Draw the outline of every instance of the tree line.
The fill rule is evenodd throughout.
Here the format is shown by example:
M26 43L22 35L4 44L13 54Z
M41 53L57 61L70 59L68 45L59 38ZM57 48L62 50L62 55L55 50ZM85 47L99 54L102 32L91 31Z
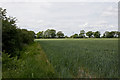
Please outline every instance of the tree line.
M40 31L36 34L36 38L39 38L37 39L42 38L120 38L120 32L118 31L114 31L108 32L110 31L105 31L105 32L101 37L101 35L100 31L92 32L94 31L89 31L85 33L84 29L83 31L82 29L79 34L75 34L70 36L70 37L63 35L65 34L61 31L58 31L56 34L56 30L52 29L48 29L45 31Z

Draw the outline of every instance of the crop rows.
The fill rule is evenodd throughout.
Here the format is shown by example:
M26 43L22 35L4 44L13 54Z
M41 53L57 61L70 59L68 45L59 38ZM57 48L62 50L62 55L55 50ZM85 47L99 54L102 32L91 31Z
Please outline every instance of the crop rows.
M118 77L118 40L106 40L102 39L104 40L40 40L38 41L42 47L46 54L50 62L53 66L56 72L57 75L58 73L58 77L63 78L74 78L78 77L82 78L87 77L104 77L109 78L114 77Z

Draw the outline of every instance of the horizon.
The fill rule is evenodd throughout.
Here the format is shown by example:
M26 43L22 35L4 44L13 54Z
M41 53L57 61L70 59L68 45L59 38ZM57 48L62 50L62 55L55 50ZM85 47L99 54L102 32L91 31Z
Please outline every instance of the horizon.
M16 19L18 19L17 23L16 23L18 27L22 29L26 29L34 31L36 33L40 31L44 31L48 29L55 29L58 33L58 31L62 31L65 35L70 36L76 33L79 34L80 32L80 30L85 30L85 32L90 31L94 31L92 32L99 31L100 31L102 35L105 31L118 31L118 19L117 21L118 15L118 4L114 2L76 2L37 2L20 2L22 3L14 2L2 2L2 8L5 8L7 11L7 15L10 16L16 17Z

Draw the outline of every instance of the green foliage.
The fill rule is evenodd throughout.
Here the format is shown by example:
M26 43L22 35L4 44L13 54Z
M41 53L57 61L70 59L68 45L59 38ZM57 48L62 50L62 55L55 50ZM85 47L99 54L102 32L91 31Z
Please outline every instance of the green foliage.
M58 31L57 34L58 38L63 38L64 37L64 33L62 31Z
M65 38L70 38L67 36L65 36Z
M110 31L112 32L106 31L103 35L104 38L120 38L120 32L118 31Z
M85 31L83 30L81 30L79 36L80 38L84 38L85 36Z
M56 30L52 29L50 31L51 38L55 38L56 34Z
M120 37L120 32L118 31L116 31L116 35L119 39Z
M43 31L41 31L37 33L37 38L43 38L44 34L43 36Z
M2 59L1 50L0 53L0 79L2 79Z
M95 31L97 32L94 32L94 38L100 38L100 34L101 35L99 31Z
M52 29L47 29L44 33L44 38L55 38L56 34L56 30Z
M7 53L11 55L11 57L15 56L19 56L20 55L19 52L22 48L24 45L32 43L34 41L34 37L35 33L33 31L29 31L25 29L21 29L17 28L16 23L15 25L16 21L16 18L10 17L6 17L6 10L2 10L2 51L6 51L4 52Z
M34 38L35 34L33 31L29 31L25 29L21 29L19 33L20 34L21 34L22 41L24 44L28 44L34 42Z
M65 34L61 31L58 31L56 35L56 30L52 29L48 29L44 32L45 31L41 31L37 33L37 37L38 39L41 38L65 38L64 35ZM90 31L88 31L86 34L85 32L84 30L81 30L79 35L77 34L71 35L70 38L81 38L86 38L87 35L90 39L92 37L96 38L100 38L100 34L101 35L99 31L94 32ZM120 37L120 32L118 31L113 31L109 32L107 31L103 34L102 38L116 38ZM66 38L69 38L69 37L66 36ZM85 37L85 33L86 35Z
M92 37L93 33L92 31L88 31L86 34L89 38Z
M53 78L58 76L56 75L52 66L47 59L46 55L45 54L42 50L40 45L38 43L34 43L29 45L23 48L25 49L20 52L21 54L21 56L18 60L17 57L14 57L10 58L10 55L9 55L5 53L3 53L2 60L3 60L2 69L2 78Z
M108 38L112 38L113 36L111 32L106 31L105 33L105 37Z
M9 53L11 53L17 49L15 48L19 46L17 45L19 45L17 41L18 39L18 34L15 33L17 33L17 29L15 25L16 24L11 24L10 20L13 21L12 19L14 18L10 19L9 17L8 19L2 20L2 39L3 43L2 41L3 46L2 44L3 51L4 50ZM8 45L9 45L9 46L8 47Z
M41 45L43 49L47 55L50 62L53 66L55 69L55 73L56 71L57 75L58 73L60 78L86 78L84 77L88 78L92 77L93 78L112 78L118 78L118 68L119 70L118 63L119 63L118 58L118 40L116 39L64 39L60 40L56 39L57 40L53 39L54 40L37 40Z
M74 38L79 38L78 34L75 34L70 37Z

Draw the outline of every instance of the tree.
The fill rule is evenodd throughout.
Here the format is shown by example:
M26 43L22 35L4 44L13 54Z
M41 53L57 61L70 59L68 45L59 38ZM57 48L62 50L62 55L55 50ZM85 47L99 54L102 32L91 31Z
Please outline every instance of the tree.
M79 36L80 38L84 38L85 37L84 33L85 35L85 31L83 30L81 30Z
M115 32L114 31L108 32L110 31L105 31L105 34L104 32L103 37L108 38L114 38L115 34Z
M66 34L65 38L69 38Z
M18 38L18 34L15 33L19 32L17 30L16 24L15 23L16 19L12 17L7 18L5 14L3 15L2 16L2 51L4 51L8 53L11 53L15 51L17 49L15 48L19 46L16 46L20 44L17 42ZM5 11L7 10L2 10ZM5 13L7 12L2 12Z
M44 33L44 37L47 38L55 38L56 34L56 30L52 29L47 29Z
M107 31L105 31L105 34L104 32L103 36L105 39L108 35L110 33Z
M112 38L114 38L116 37L116 31L112 31L110 32L112 36Z
M47 29L44 33L44 38L46 38L50 37L50 32L49 34L50 30L51 29Z
M64 37L64 33L61 32L63 31L58 31L57 34L58 38L63 38Z
M56 34L56 30L52 29L50 31L51 38L55 38Z
M1 15L2 19L2 51L6 53L10 54L11 57L16 56L18 56L19 58L20 53L19 52L23 47L24 45L29 44L33 42L34 42L34 38L35 34L33 31L29 31L25 29L21 29L17 28L16 23L16 21L17 19L13 17L7 17L6 14L6 10L1 10L2 12L2 17Z
M75 34L70 37L74 38L79 38L78 34Z
M86 34L89 38L92 37L93 33L92 31L88 31Z
M39 38L43 38L43 31L39 31L41 32L38 32L36 37Z
M101 35L99 31L95 31L97 32L94 32L94 37L96 38L100 38L100 34Z
M2 46L2 24L0 24L0 46ZM2 22L2 14L1 11L2 13L2 8L0 8L0 22ZM0 47L0 52L3 52L1 51L2 49L2 47ZM1 57L1 53L0 54L0 59Z
M116 31L116 34L119 39L120 37L120 32L118 31Z
M28 31L30 36L31 36L33 41L35 40L33 39L37 36L35 36L35 32L33 31Z

